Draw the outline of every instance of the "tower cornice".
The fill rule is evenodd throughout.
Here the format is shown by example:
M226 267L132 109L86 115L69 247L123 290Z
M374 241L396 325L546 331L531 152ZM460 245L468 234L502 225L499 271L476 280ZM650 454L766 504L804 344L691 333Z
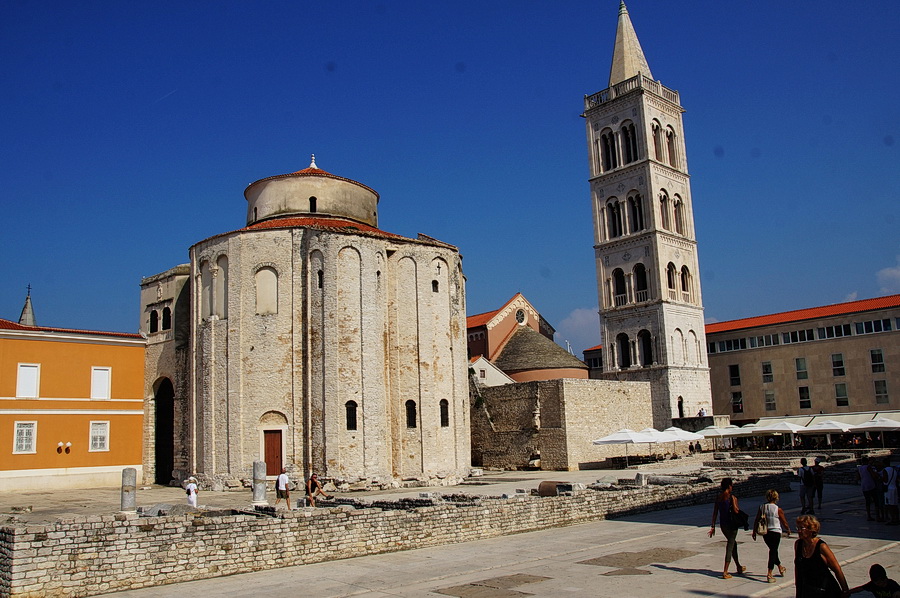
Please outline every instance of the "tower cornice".
M681 112L685 111L681 108L679 92L665 87L659 82L645 77L641 72L632 77L598 92L584 97L584 112L581 116L586 117L593 110L617 99L626 97L632 94L650 93L676 107Z

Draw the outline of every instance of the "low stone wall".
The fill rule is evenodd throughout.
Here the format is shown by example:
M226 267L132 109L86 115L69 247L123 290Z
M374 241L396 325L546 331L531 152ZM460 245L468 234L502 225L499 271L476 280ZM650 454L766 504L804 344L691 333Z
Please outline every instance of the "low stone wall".
M139 517L133 513L63 519L51 525L0 528L0 595L19 598L78 597L101 593L416 548L453 543L594 521L639 513L712 502L718 489L718 483L703 483L577 491L570 496L546 497L479 498L464 502L441 502L431 506L393 509L381 502L378 508L355 509L342 507L279 512L277 517L248 515ZM766 475L736 481L737 496L761 496L769 487L789 492L789 475Z

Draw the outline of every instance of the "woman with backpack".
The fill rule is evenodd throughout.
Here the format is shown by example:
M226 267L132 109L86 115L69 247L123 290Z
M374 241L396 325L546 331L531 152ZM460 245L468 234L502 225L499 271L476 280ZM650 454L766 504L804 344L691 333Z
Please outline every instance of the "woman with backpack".
M775 583L773 572L777 565L781 577L785 576L786 569L781 563L778 552L782 534L790 537L791 531L783 510L778 506L779 494L775 489L769 489L766 493L766 503L760 506L754 522L752 537L755 542L758 532L763 534L763 539L769 550L767 578L767 583ZM763 532L761 524L764 520L765 527Z

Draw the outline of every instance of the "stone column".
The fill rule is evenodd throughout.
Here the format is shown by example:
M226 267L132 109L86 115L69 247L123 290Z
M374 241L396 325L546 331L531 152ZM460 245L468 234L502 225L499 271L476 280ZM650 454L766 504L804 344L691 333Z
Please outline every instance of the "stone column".
M253 476L252 486L253 492L253 505L267 505L266 492L266 465L265 461L253 461Z
M136 468L124 468L122 472L121 499L121 512L136 512Z

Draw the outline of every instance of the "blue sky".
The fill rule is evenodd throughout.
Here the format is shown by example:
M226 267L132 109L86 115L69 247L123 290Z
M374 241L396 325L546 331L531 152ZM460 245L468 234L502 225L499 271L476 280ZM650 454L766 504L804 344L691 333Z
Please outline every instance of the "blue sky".
M582 96L606 88L617 19L618 0L433 2L38 2L10 0L0 4L0 167L5 224L0 252L0 317L17 320L29 283L39 325L123 331L138 330L140 279L187 261L190 244L245 224L244 187L253 180L305 168L313 152L321 169L368 184L380 193L380 228L410 237L422 232L458 246L464 256L469 315L497 309L517 291L524 294L578 351L600 342ZM896 41L900 2L814 3L632 0L627 6L655 78L682 95L706 319L717 321L900 292L900 109L900 48Z

